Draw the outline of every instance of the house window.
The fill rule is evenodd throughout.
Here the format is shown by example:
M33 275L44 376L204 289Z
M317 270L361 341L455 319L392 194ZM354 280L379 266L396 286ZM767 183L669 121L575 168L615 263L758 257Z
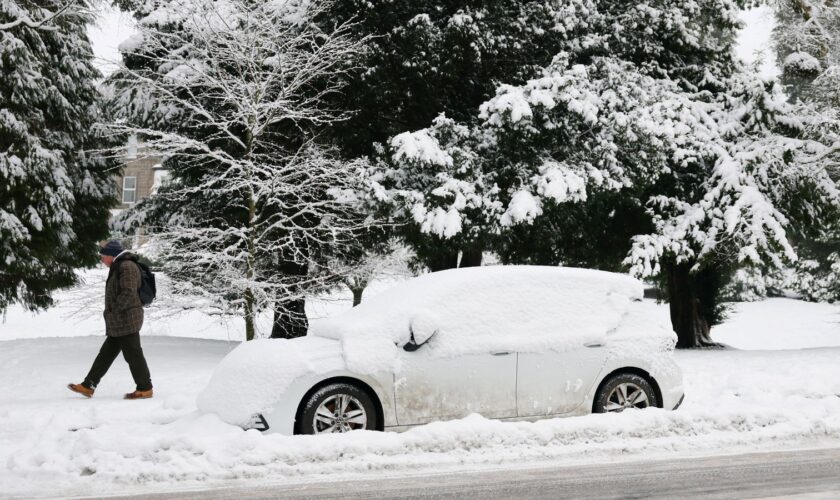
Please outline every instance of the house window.
M123 182L123 187L122 202L127 204L136 203L136 185L137 177L124 177Z

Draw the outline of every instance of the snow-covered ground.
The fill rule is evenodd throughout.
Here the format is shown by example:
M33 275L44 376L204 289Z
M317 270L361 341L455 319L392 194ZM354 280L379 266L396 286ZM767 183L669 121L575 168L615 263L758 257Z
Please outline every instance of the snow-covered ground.
M4 383L4 397L0 399L0 496L58 496L120 494L209 487L232 483L308 481L389 474L401 475L433 471L593 462L840 445L840 306L776 299L736 305L728 321L713 332L713 337L735 349L676 353L685 374L686 402L677 412L654 410L548 420L534 423L504 423L473 416L459 421L430 424L401 434L360 432L343 435L288 437L241 430L195 410L195 397L223 356L237 345L239 324L193 312L178 317L159 309L152 318L143 339L155 386L155 399L126 402L119 397L134 387L124 361L118 359L90 401L69 393L63 385L82 379L103 339L99 312L67 319L65 315L85 304L97 309L101 270L88 273L88 286L59 296L59 307L34 317L17 309L9 311L6 323L0 323L0 378ZM347 300L330 300L315 304L311 314L323 314L349 307ZM667 315L667 308L649 302L650 315Z

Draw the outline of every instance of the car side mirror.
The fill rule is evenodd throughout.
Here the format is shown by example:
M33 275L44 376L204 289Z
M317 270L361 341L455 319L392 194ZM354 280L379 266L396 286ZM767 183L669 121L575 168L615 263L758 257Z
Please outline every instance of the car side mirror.
M403 349L408 352L414 352L427 343L433 337L437 334L439 330L435 326L434 322L425 317L419 316L412 319L409 325L410 338L408 342L403 345Z

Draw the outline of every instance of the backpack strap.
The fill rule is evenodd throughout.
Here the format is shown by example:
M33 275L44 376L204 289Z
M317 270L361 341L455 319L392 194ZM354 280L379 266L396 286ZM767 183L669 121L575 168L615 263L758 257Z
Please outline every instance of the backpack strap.
M119 292L120 282L121 265L126 259L119 261L115 261L114 264L116 264L115 279L116 277L118 290ZM130 259L127 259L128 261L132 262L137 266L140 277L140 286L138 289L138 292L142 286L143 282L143 271L138 261Z

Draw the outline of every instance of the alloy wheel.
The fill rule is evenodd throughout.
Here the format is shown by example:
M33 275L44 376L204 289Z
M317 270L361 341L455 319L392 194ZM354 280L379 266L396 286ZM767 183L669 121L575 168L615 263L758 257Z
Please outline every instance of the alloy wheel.
M610 394L604 407L604 412L620 412L630 408L637 408L641 409L650 406L650 402L647 395L643 389L634 383L625 382L616 386Z
M349 394L336 394L327 398L318 406L313 419L314 434L329 433L340 433L367 428L368 418L367 413L359 400Z

